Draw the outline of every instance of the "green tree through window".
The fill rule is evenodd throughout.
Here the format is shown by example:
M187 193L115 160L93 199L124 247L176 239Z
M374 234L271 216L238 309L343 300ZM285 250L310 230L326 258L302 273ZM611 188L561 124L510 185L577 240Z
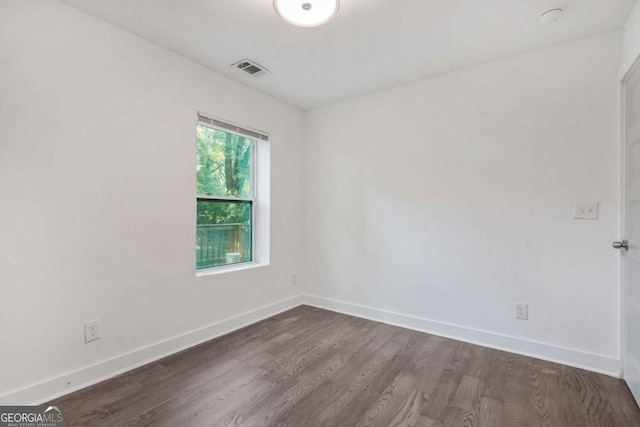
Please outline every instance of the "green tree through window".
M197 234L196 245L197 269L207 268L252 260L252 223L253 197L252 179L253 161L253 142L250 138L198 124L196 141L197 145Z

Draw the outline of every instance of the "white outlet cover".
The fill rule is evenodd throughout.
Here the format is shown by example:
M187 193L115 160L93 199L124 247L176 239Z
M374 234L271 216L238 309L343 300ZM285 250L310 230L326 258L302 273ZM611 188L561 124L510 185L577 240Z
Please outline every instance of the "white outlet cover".
M96 340L100 338L100 320L93 320L95 321L85 322L85 344Z
M594 220L598 218L598 202L576 202L574 210L574 219L587 219Z
M528 320L528 304L522 303L515 303L515 318L521 320Z

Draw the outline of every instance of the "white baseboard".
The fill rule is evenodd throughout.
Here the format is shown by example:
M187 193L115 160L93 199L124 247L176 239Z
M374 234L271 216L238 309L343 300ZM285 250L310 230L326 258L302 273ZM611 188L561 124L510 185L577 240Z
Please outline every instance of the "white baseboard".
M40 404L105 380L254 323L303 304L432 334L483 346L572 366L616 377L620 377L620 361L614 358L548 344L526 340L501 334L441 322L310 295L302 295L277 302L213 324L97 363L9 393L0 397L0 405Z
M418 331L518 354L562 364L600 373L611 376L620 377L620 361L614 358L544 343L532 341L487 331L407 315L355 304L309 295L304 295L304 303L308 305Z
M174 337L91 365L63 375L11 392L0 397L0 405L11 405L40 404L113 377L120 374L152 362L254 323L300 305L304 302L301 295L271 304Z

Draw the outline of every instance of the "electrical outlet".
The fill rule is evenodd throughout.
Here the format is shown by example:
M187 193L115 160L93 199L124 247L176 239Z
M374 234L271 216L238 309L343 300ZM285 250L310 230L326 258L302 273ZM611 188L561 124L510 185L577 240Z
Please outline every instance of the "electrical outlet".
M93 321L87 322L85 324L85 344L96 340L100 338L100 324L98 319Z
M528 320L528 304L520 303L515 303L515 318L521 320Z
M297 274L295 273L294 272L291 276L291 285L293 286L297 286Z

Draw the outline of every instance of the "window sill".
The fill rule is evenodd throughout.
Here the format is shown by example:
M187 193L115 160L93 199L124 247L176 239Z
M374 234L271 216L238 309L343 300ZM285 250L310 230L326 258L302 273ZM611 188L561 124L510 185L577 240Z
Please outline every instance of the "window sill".
M225 266L215 267L199 270L196 273L196 277L200 277L214 275L229 273L239 271L252 269L256 268L265 267L269 265L268 263L246 262L247 263L242 263Z

